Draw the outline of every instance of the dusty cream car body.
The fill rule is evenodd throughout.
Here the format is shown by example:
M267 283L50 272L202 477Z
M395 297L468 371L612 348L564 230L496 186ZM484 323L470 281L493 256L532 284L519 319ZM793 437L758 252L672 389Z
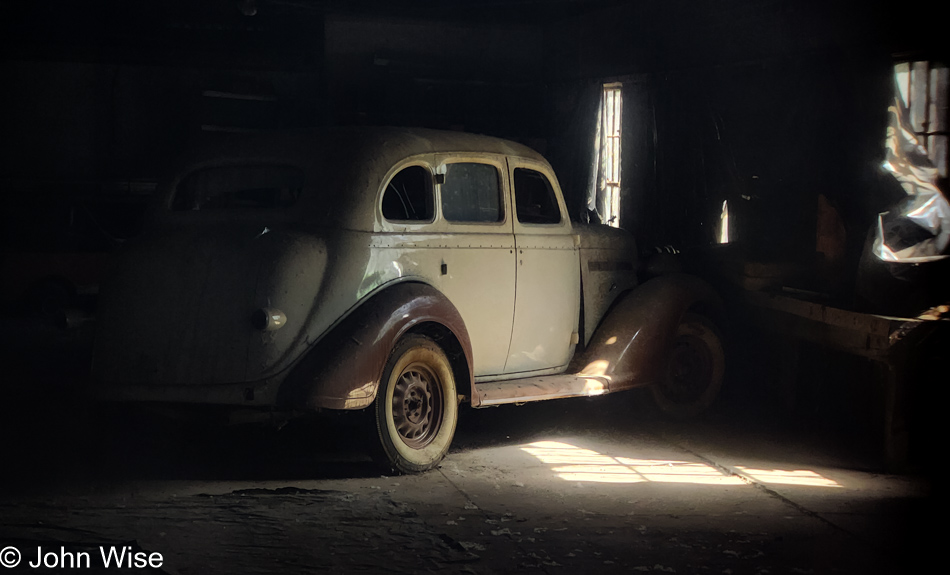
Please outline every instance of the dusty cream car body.
M151 226L122 251L109 281L103 286L94 367L97 394L107 400L221 405L270 413L376 408L385 461L400 471L421 471L439 463L451 441L459 401L476 406L608 393L663 380L676 345L678 328L689 312L715 310L718 301L706 284L687 276L662 276L638 286L636 248L630 234L609 227L572 224L554 172L541 156L523 145L484 136L413 129L342 129L227 138L191 155L159 190ZM258 168L298 176L285 205L208 209L181 199L184 189L207 174L228 174L227 185L255 180ZM497 188L483 200L499 213L486 221L461 221L449 195L478 193L454 182L497 173ZM426 186L425 218L413 217L405 181ZM709 366L715 390L721 377L721 358ZM553 204L544 208L544 188Z

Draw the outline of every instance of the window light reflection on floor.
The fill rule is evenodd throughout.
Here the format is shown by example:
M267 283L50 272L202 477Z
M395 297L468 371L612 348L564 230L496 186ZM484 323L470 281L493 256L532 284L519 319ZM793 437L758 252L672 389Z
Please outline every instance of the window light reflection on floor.
M768 484L777 484L832 487L840 487L842 486L833 480L824 477L814 471L801 469L795 470L767 469L754 469L736 465L736 469L745 475L758 482Z
M520 448L547 465L563 480L608 483L637 483L641 482L682 483L714 485L742 485L746 483L741 477L726 474L708 464L673 460L658 460L615 457L562 442L550 441L539 441ZM810 470L767 470L736 467L744 474L754 480L764 483L792 483L797 485L830 486L839 487L837 483Z

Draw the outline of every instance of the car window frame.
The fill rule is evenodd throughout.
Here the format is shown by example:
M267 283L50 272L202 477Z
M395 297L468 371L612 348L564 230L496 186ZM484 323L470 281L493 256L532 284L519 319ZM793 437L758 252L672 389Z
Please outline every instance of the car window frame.
M450 233L512 233L512 213L511 194L507 169L507 161L505 155L465 152L463 153L442 153L436 155L435 174L445 176L448 164L473 163L490 165L494 167L498 176L500 199L500 207L502 211L502 220L493 222L466 222L450 221L445 218L442 209L442 184L436 184L439 219L443 230Z
M544 163L525 158L510 156L508 160L508 178L510 182L511 203L515 233L538 233L542 234L559 233L571 233L571 226L564 198L558 181L552 168ZM514 184L514 171L519 168L531 170L539 173L546 178L552 189L560 214L560 221L556 223L538 223L520 222L516 212L516 197L517 191Z
M377 192L375 202L376 219L379 231L388 232L402 232L433 231L439 224L441 217L439 206L439 199L436 188L434 172L431 160L423 156L414 156L397 163L388 170L384 176ZM389 220L383 214L383 198L393 178L403 170L415 166L422 167L429 175L429 185L433 203L433 211L431 220Z

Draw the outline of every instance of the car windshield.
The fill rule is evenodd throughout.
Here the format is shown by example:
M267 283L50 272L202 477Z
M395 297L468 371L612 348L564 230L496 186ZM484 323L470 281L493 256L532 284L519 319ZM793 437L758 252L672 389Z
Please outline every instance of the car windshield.
M268 165L236 166L205 168L192 172L182 179L177 188L172 203L172 210L177 211L186 211L216 209L269 209L290 207L297 201L303 189L304 175L300 169L290 166Z

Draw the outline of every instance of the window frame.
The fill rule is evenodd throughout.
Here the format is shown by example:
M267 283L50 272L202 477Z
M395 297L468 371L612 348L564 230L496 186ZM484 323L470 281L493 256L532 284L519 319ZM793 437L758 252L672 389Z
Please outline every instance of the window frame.
M896 96L907 111L909 123L908 127L914 134L918 142L927 152L927 156L938 171L938 179L947 181L950 162L950 146L947 142L950 135L946 113L948 66L938 59L914 58L903 58L894 61L893 66Z
M592 196L599 215L605 225L619 228L621 216L622 154L623 83L619 82L610 82L602 85L601 99L598 114L598 122L595 131L598 142L595 148L593 189L588 191L588 198ZM606 211L602 215L598 212L601 207Z
M520 230L529 233L550 233L554 230L566 229L570 233L570 220L557 178L550 167L542 163L522 158L510 158L508 173L511 189L511 204L516 233ZM516 200L515 173L516 169L526 169L539 173L547 179L560 213L560 221L556 223L537 223L523 222L517 217Z
M436 184L436 193L439 221L443 223L445 230L455 233L512 233L513 211L511 201L511 190L506 159L503 155L468 153L446 154L442 153L436 156L435 174L445 176L448 164L473 163L490 165L494 167L498 176L500 199L500 207L502 211L502 219L494 222L465 222L451 221L446 219L442 210L442 184Z
M394 165L386 174L378 191L375 204L377 220L382 231L413 231L425 229L429 229L440 220L439 200L434 179L433 169L430 163L419 157L413 157ZM426 220L392 220L385 217L383 213L383 199L393 179L404 170L413 167L421 167L428 175L427 186L433 203L431 219Z

